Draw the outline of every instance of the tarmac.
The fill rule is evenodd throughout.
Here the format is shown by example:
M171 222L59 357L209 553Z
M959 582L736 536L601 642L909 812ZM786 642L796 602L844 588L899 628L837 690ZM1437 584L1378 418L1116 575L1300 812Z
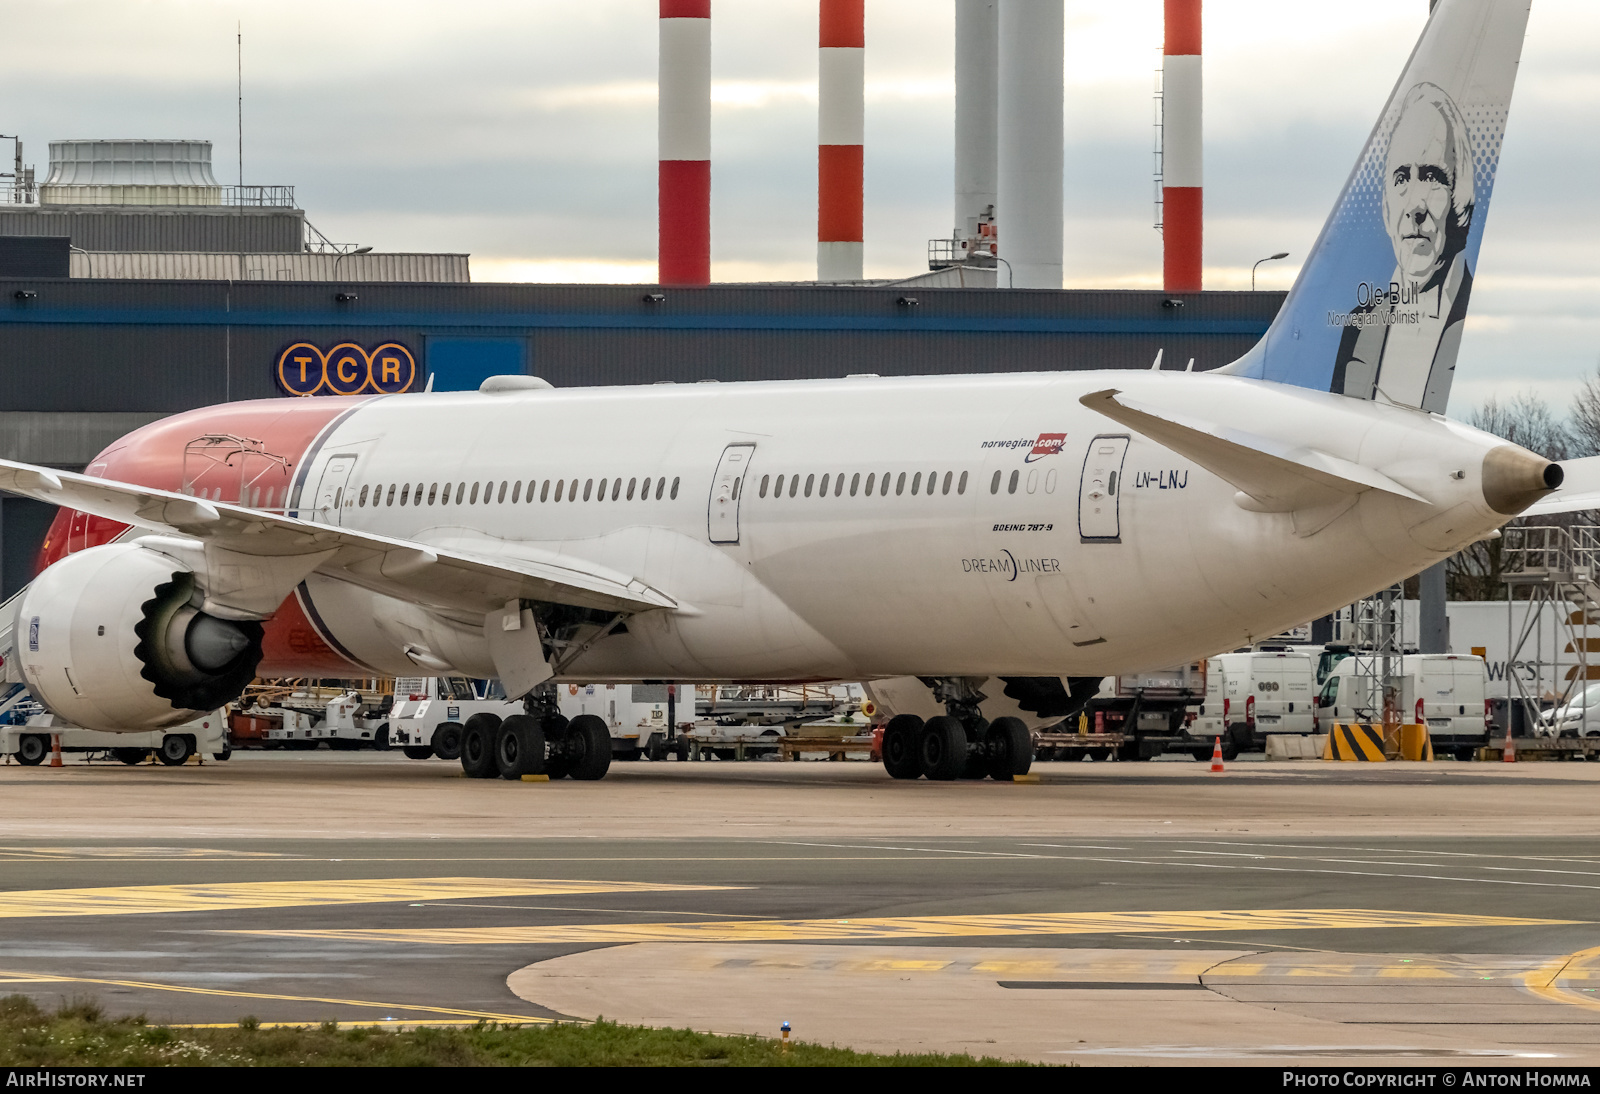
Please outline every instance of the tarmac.
M788 1020L795 1037L877 1051L959 1051L1052 1063L1503 1066L1600 1062L1600 764L1235 762L1220 776L1193 762L1036 764L1037 783L895 781L867 762L618 763L601 783L470 781L453 765L381 753L236 753L230 761L172 768L69 761L64 769L0 767L0 992L23 992L46 1004L93 995L109 1010L177 1024L287 1023L438 1024L594 1019L773 1035Z

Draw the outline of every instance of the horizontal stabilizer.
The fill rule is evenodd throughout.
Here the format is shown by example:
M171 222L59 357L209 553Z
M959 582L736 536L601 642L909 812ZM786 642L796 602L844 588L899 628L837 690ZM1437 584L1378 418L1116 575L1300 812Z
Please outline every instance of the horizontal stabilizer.
M1521 512L1521 517L1551 515L1590 510L1600 510L1600 455L1559 462L1563 475L1562 486Z
M1377 490L1415 501L1427 500L1377 471L1310 447L1293 445L1240 430L1118 398L1118 389L1107 389L1081 397L1080 403L1154 440L1235 486L1253 502L1244 507L1264 512L1286 512L1334 504L1368 490Z
M139 528L178 533L237 568L241 560L253 557L263 564L243 569L273 588L230 588L221 607L263 616L263 594L274 608L304 574L313 572L430 608L488 612L515 600L526 599L615 612L633 612L676 607L674 600L636 579L566 556L506 541L486 541L483 551L394 538L121 482L0 460L0 489ZM303 559L298 574L288 560ZM285 565L265 564L275 558Z

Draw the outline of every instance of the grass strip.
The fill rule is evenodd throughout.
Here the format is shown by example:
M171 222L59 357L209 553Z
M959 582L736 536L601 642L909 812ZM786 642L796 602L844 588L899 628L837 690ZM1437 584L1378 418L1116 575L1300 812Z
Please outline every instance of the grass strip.
M628 1026L606 1021L523 1026L484 1022L460 1028L389 1029L331 1024L265 1028L248 1016L233 1027L177 1028L150 1024L141 1016L108 1019L93 998L72 999L48 1013L25 995L0 997L0 1067L385 1066L1009 1066L1016 1062L961 1054L876 1054L795 1041L785 1050L779 1041L762 1037L714 1035L686 1030Z

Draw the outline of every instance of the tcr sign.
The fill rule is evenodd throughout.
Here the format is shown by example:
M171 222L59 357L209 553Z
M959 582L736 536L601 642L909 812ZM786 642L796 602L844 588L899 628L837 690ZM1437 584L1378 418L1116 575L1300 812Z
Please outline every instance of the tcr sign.
M414 356L405 346L390 341L368 349L351 342L340 343L326 350L307 342L297 342L283 350L277 361L274 378L282 391L293 396L379 394L394 394L412 390L418 371Z

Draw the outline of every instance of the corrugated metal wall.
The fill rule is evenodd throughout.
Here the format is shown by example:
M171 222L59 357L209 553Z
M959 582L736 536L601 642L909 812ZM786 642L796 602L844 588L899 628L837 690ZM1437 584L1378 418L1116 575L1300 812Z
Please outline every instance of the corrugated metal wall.
M0 411L175 411L233 399L276 396L273 369L281 350L301 339L328 346L347 340L369 346L394 339L409 347L425 369L429 339L525 338L529 369L561 386L838 376L856 372L890 375L1100 368L1147 368L1160 349L1167 368L1214 368L1236 358L1258 339L1284 298L1282 293L1213 293L1185 296L1183 307L1165 307L1166 295L1154 292L1090 292L735 286L663 291L646 286L567 286L480 284L362 284L354 299L339 303L333 286L300 281L0 280ZM38 296L18 301L14 291L25 288Z
M232 254L201 252L72 252L70 277L80 278L200 280L251 280L315 282L338 280L342 282L395 282L464 283L470 280L467 254L379 253L340 255L317 253Z
M208 208L175 206L160 209L107 206L48 206L28 208L0 207L0 235L70 236L73 246L91 251L260 252L296 252L304 250L304 211L294 209L235 206Z

